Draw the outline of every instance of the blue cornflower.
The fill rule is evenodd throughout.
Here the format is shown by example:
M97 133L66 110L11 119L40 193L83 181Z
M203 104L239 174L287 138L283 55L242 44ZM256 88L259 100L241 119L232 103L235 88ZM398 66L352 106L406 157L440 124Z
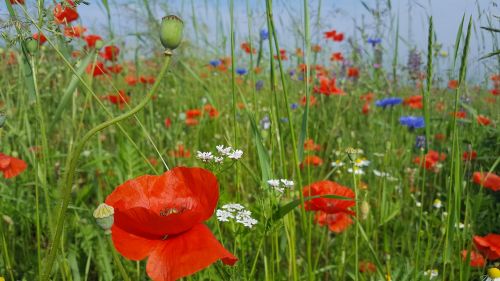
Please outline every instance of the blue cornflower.
M415 146L418 149L424 148L426 143L426 140L424 135L418 135L417 137L416 135Z
M399 119L401 125L407 126L410 130L419 128L423 128L425 125L424 118L422 117L406 116L404 116Z
M236 71L237 74L240 75L245 75L247 72L248 71L244 68L237 68Z
M271 123L270 119L268 115L264 116L259 122L259 126L260 124L261 129L266 130L267 130L271 127Z
M260 40L263 40L261 41L268 39L269 35L268 31L264 29L263 29L261 30L260 31Z
M389 97L391 98L380 99L382 100L377 100L375 103L376 106L385 108L385 107L389 106L393 106L396 105L401 104L403 100L401 98L395 97Z
M212 60L208 63L214 67L216 67L220 65L221 64L220 60Z
M288 76L294 76L296 72L295 69L291 69L293 70L290 70L288 74L290 75Z
M255 85L256 90L259 91L263 88L264 84L264 81L260 80L258 80Z
M372 47L375 47L376 45L381 43L381 38L369 38L367 41L368 43L372 45Z
M296 103L292 103L291 105L291 109L294 110L298 108L300 106Z

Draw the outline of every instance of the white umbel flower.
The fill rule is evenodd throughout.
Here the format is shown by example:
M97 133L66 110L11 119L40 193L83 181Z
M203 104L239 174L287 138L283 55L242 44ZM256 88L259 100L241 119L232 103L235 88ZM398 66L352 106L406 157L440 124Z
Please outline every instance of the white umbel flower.
M207 162L213 159L214 157L211 152L205 152L197 151L197 158L203 161L203 162Z
M424 272L424 276L428 276L430 280L431 280L438 277L439 274L437 269L430 269Z
M229 147L224 147L224 145L217 145L216 148L219 153L224 156L227 156L231 154L232 148L233 147L227 146Z
M292 180L282 179L280 180L283 185L288 188L292 188L294 186L294 182Z
M220 210L219 208L216 212L217 219L222 222L228 222L233 220L237 223L241 224L247 228L251 228L259 222L251 216L251 211L245 209L241 204L235 203L230 203L223 205Z
M243 151L241 150L236 150L232 151L228 156L227 154L228 158L229 158L237 160L241 158L243 154Z

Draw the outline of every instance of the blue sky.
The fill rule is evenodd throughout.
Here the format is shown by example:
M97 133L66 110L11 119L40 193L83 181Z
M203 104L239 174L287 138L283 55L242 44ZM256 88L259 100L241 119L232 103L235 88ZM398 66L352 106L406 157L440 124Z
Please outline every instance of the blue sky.
M399 17L400 39L399 59L401 63L406 62L409 48L416 47L421 50L425 50L427 42L428 17L433 16L437 41L443 45L443 49L452 52L456 34L462 15L473 16L474 32L470 51L469 72L474 74L487 72L498 67L493 58L479 62L478 58L493 49L492 35L478 27L488 25L488 17L500 14L500 4L495 4L496 0L392 0L392 10L384 16L383 37L387 61L393 53L396 22ZM193 45L198 46L200 51L205 52L207 57L224 55L227 51L229 31L229 0L150 0L154 16L159 19L167 13L175 13L184 19L186 24L186 34ZM339 45L328 43L322 38L324 31L335 29L345 33L347 37L355 38L362 48L369 50L369 45L361 40L360 31L355 27L363 25L367 36L377 36L373 18L363 6L360 0L321 0L321 12L318 18L318 0L309 0L310 6L312 43L320 43L326 50L324 56L328 56L330 51L341 51L346 49L347 43ZM291 52L303 44L301 37L296 35L303 33L303 0L274 0L274 11L279 40L281 45ZM142 0L109 0L112 12L112 23L115 35L126 40L128 45L135 45L127 35L136 32L148 32L144 25L144 10L141 6ZM235 6L236 45L251 38L256 44L259 30L265 27L265 0L248 0L250 9L251 29L252 36L248 36L247 0L234 0ZM80 5L81 24L88 27L91 33L107 34L107 17L100 0L89 0L90 5ZM198 38L194 32L193 10L196 16L196 24L198 28ZM371 8L376 7L377 0L364 0ZM442 69L446 68L448 64L443 62ZM381 0L377 2L384 3L388 0ZM132 11L139 8L140 13Z

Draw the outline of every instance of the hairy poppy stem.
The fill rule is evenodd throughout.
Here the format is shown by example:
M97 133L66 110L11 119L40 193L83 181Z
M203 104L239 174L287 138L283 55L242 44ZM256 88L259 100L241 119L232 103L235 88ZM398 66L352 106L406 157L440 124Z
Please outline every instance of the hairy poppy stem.
M64 175L63 188L63 196L61 205L59 211L55 233L48 254L41 280L44 281L49 281L51 271L54 263L61 238L63 228L67 210L71 196L71 192L77 161L83 149L90 138L100 131L108 127L132 116L144 108L147 103L149 102L161 83L161 79L166 73L170 64L171 52L169 50L165 52L165 59L161 70L151 90L150 91L139 104L129 111L123 114L113 118L98 125L86 133L71 152L68 158Z

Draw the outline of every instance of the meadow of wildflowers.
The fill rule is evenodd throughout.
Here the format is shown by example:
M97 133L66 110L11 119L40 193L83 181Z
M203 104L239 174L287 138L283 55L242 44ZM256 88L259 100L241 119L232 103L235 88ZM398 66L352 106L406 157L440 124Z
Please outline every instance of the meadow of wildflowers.
M413 38L400 30L401 13L394 0L359 1L365 15L353 19L354 31L348 32L320 14L330 12L335 2L316 0L271 1L229 0L154 1L6 0L0 6L0 189L0 280L156 280L479 280L500 281L500 145L498 96L500 92L499 11L496 1L476 1L473 11L439 15L461 23L453 28L456 38L450 46L441 45L436 21L431 15L425 17L425 37ZM81 11L91 6L104 15L100 23L92 25ZM416 6L425 1L408 0L409 18Z

